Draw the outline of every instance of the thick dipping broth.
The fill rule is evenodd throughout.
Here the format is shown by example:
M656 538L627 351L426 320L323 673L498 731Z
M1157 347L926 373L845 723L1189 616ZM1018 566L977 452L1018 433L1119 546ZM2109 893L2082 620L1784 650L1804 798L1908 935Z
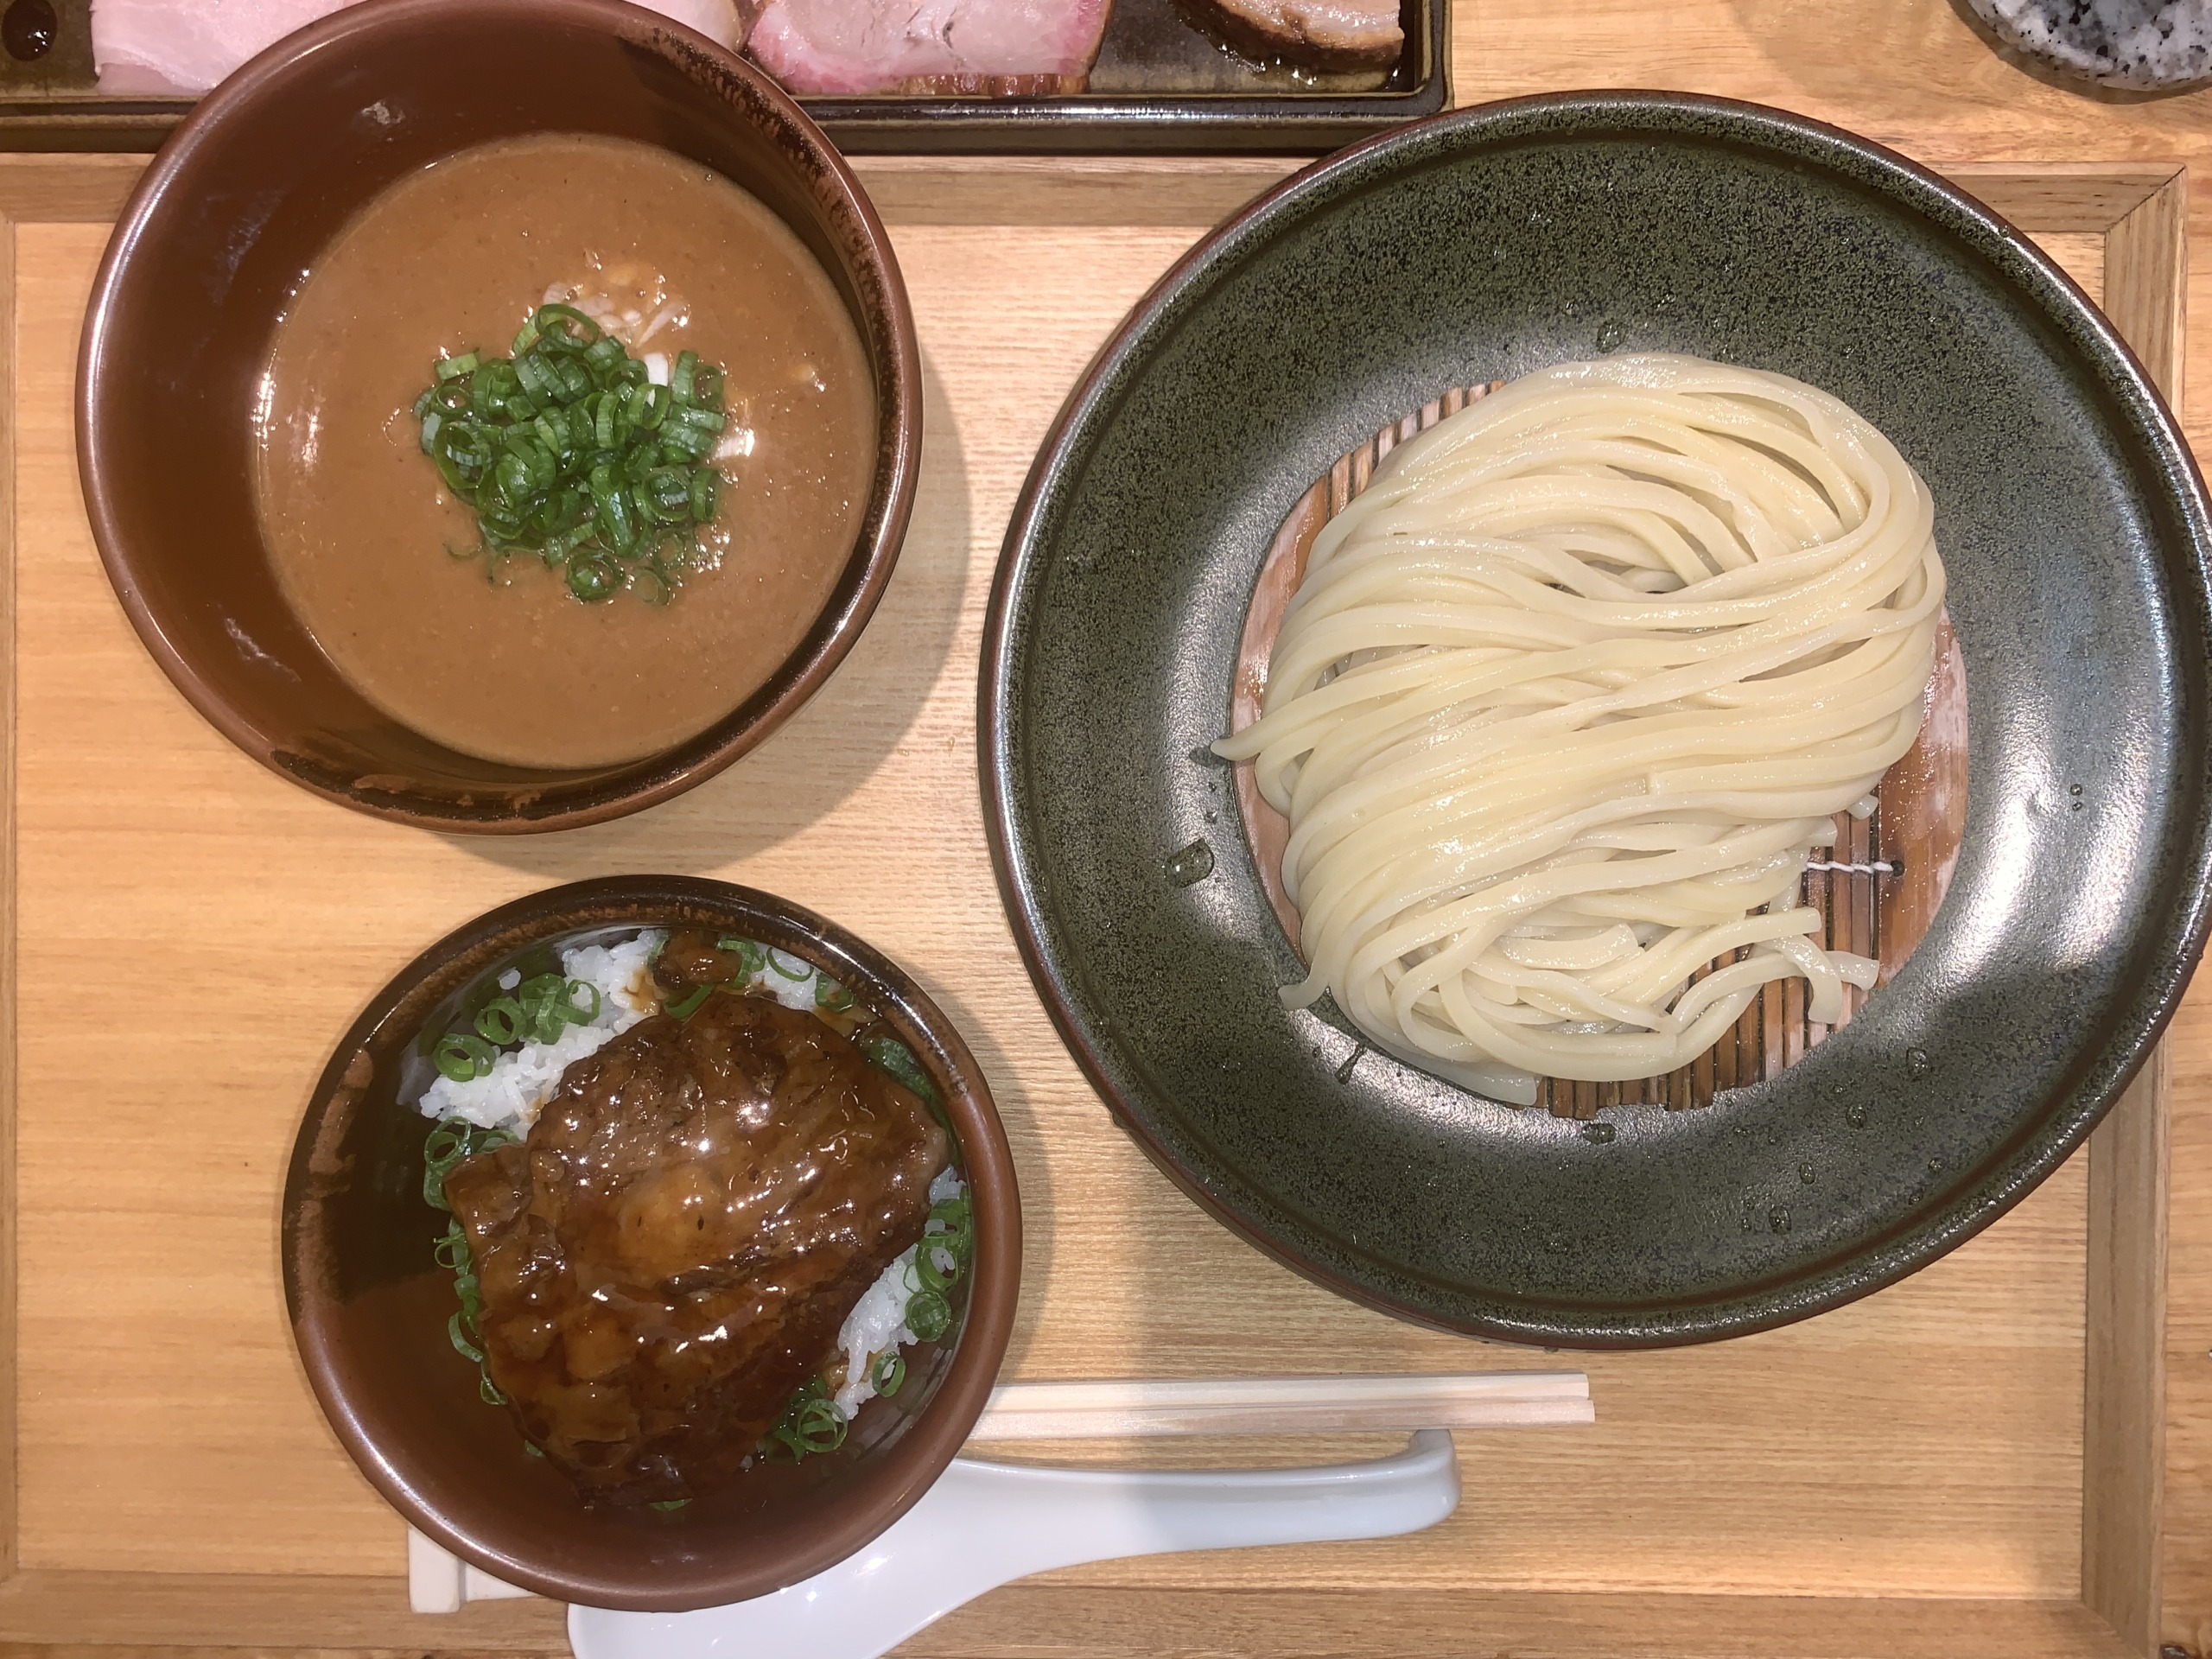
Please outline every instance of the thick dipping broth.
M404 725L465 753L523 766L571 769L631 761L683 742L728 715L768 680L809 632L849 563L868 496L876 441L873 380L860 339L828 276L783 222L753 197L699 164L631 141L543 134L468 149L408 177L371 202L316 262L279 324L257 413L253 478L266 542L283 592L333 664L371 702ZM562 289L600 308L632 355L674 360L685 348L725 372L726 424L709 462L720 482L696 568L661 605L627 591L588 602L534 553L486 558L477 517L426 455L415 407L441 358L505 354L525 319Z

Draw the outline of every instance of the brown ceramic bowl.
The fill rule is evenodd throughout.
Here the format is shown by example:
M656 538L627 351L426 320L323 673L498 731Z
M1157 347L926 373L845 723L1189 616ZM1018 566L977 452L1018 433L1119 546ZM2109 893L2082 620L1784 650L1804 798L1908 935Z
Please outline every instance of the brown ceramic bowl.
M339 1046L315 1090L292 1154L283 1206L282 1268L293 1332L308 1377L340 1439L368 1478L416 1528L461 1558L505 1581L569 1603L632 1611L683 1611L769 1593L823 1570L861 1548L904 1514L956 1456L987 1402L1010 1334L1020 1272L1020 1209L1012 1160L983 1076L955 1028L895 964L841 928L800 907L751 889L677 876L622 876L561 887L495 909L435 944L378 993ZM798 1465L757 1465L733 1488L669 1513L587 1507L547 1460L531 1456L508 1412L480 1398L478 1370L448 1341L454 1281L431 1255L450 1217L423 1200L423 1142L433 1124L404 1104L434 1077L419 1039L447 1029L472 989L552 944L658 925L701 925L735 931L813 961L899 1031L938 1085L974 1200L976 1243L973 1269L954 1286L957 1322L940 1343L907 1348L908 1376L895 1395L863 1405L843 1449Z
M95 539L114 587L145 645L188 700L245 753L321 795L377 815L447 830L520 833L599 822L667 798L732 763L812 694L850 649L887 582L911 510L922 433L918 358L909 308L888 238L851 173L813 124L766 78L700 35L613 0L368 0L282 41L214 91L175 132L132 194L111 241L92 292L80 354L77 431L82 484ZM283 601L264 551L251 485L249 412L279 313L309 264L359 208L401 176L466 147L535 131L585 131L652 143L719 170L779 213L830 274L856 325L875 375L880 448L863 524L842 578L809 635L760 691L697 737L656 756L617 766L563 772L524 770L461 755L398 724L365 700L328 661Z

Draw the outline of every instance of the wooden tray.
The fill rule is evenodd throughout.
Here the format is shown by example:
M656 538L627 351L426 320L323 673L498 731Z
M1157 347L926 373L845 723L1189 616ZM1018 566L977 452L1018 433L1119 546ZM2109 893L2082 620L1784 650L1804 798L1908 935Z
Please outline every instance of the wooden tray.
M1470 1344L1360 1310L1276 1268L1202 1217L1116 1131L1054 1037L1007 934L980 828L972 731L978 627L1004 524L1035 445L1089 354L1148 283L1216 219L1287 169L1278 162L876 162L861 169L893 232L921 328L929 434L914 529L883 607L849 661L812 705L741 766L667 807L604 828L522 841L447 840L360 818L292 789L228 747L182 703L130 635L95 560L77 493L69 413L78 320L109 221L141 162L60 155L0 157L1 487L9 493L5 872L16 900L0 950L9 1257L0 1261L0 1502L7 1504L0 1641L338 1649L559 1650L560 1610L542 1602L484 1603L444 1618L406 1612L403 1529L336 1446L297 1370L274 1269L281 1169L310 1080L363 1000L417 949L480 909L556 880L626 869L722 874L788 894L852 926L909 966L962 1027L994 1080L1022 1173L1029 1258L1008 1374L1020 1378L1557 1366L1536 1351ZM957 1613L909 1645L913 1654L1145 1653L2145 1655L2158 1630L2164 1426L2166 1071L2156 1061L2082 1156L1968 1246L1883 1294L1789 1330L1703 1349L1587 1357L1598 1426L1465 1435L1465 1503L1444 1527L1398 1541L1104 1564L1008 1588ZM2178 372L2183 181L2173 167L1960 168L1961 181L2039 236L2109 309L2169 385ZM1230 1448L1237 1457L1305 1457L1354 1448L1305 1442ZM1219 1459L1205 1445L1157 1455Z

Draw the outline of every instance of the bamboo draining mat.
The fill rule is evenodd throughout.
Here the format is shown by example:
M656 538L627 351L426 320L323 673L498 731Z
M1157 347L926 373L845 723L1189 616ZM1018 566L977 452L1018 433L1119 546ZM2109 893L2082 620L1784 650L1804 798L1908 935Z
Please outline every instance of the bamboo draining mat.
M547 1647L558 1630L518 1603L429 1631L385 1611L404 1600L404 1532L336 1448L297 1375L274 1275L275 1208L284 1155L309 1081L359 1003L419 946L480 908L556 880L650 868L730 876L789 894L853 926L910 966L966 1033L996 1087L1023 1177L1029 1258L1008 1375L1027 1378L1556 1367L1543 1356L1423 1332L1328 1297L1236 1243L1175 1193L1110 1125L1052 1035L1010 945L983 849L974 775L973 688L980 615L1004 522L1034 446L1090 353L1152 277L1270 168L1228 166L1211 182L1169 169L881 163L868 170L904 261L922 334L930 435L914 529L885 605L849 662L811 706L745 764L676 804L618 825L523 842L448 841L363 820L300 794L231 750L182 705L130 637L98 570L76 498L67 411L77 319L105 232L31 206L117 199L116 164L57 157L14 162L14 370L18 1249L16 1580L0 1590L0 1632L111 1641ZM1097 1566L988 1599L916 1644L947 1655L1052 1643L1155 1652L1201 1629L1252 1649L1380 1636L1425 1651L1453 1651L1470 1592L1513 1631L1661 1632L1819 1629L1891 1633L1885 1652L1975 1627L2029 1652L2082 1652L2082 1460L2088 1178L2078 1158L1989 1234L1892 1291L1805 1325L1720 1347L1588 1358L1597 1427L1484 1434L1467 1444L1469 1501L1446 1526L1403 1541ZM2046 215L2053 248L2096 290L2111 223L2157 195L2157 181L2120 180ZM1915 1620L1882 1609L1925 1598L2014 1598L2019 1608ZM1328 1587L1395 1592L1339 1616L1309 1599ZM2016 169L1981 183L2036 201L2045 187ZM1732 1592L1726 1613L1700 1613L1683 1592ZM1783 1597L1845 1597L1794 1619Z

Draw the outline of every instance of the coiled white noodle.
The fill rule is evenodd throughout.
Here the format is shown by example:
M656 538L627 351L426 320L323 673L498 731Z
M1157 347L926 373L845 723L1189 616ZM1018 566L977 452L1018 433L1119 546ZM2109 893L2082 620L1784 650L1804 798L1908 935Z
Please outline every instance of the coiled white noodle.
M1328 994L1374 1045L1484 1093L1527 1104L1541 1077L1605 1082L1665 1074L1710 1047L1770 980L1802 976L1813 1020L1835 1023L1845 983L1871 987L1876 964L1815 944L1820 916L1797 901L1808 855L1834 841L1833 814L1871 811L1876 784L1917 735L1944 586L1927 488L1882 434L1834 397L1783 376L1675 356L1646 355L1560 365L1511 383L1394 450L1365 491L1320 531L1273 650L1262 718L1216 748L1255 765L1258 787L1291 823L1282 881L1299 910L1310 976L1283 994L1294 1007ZM1749 954L1691 982L1694 971L1746 948Z

